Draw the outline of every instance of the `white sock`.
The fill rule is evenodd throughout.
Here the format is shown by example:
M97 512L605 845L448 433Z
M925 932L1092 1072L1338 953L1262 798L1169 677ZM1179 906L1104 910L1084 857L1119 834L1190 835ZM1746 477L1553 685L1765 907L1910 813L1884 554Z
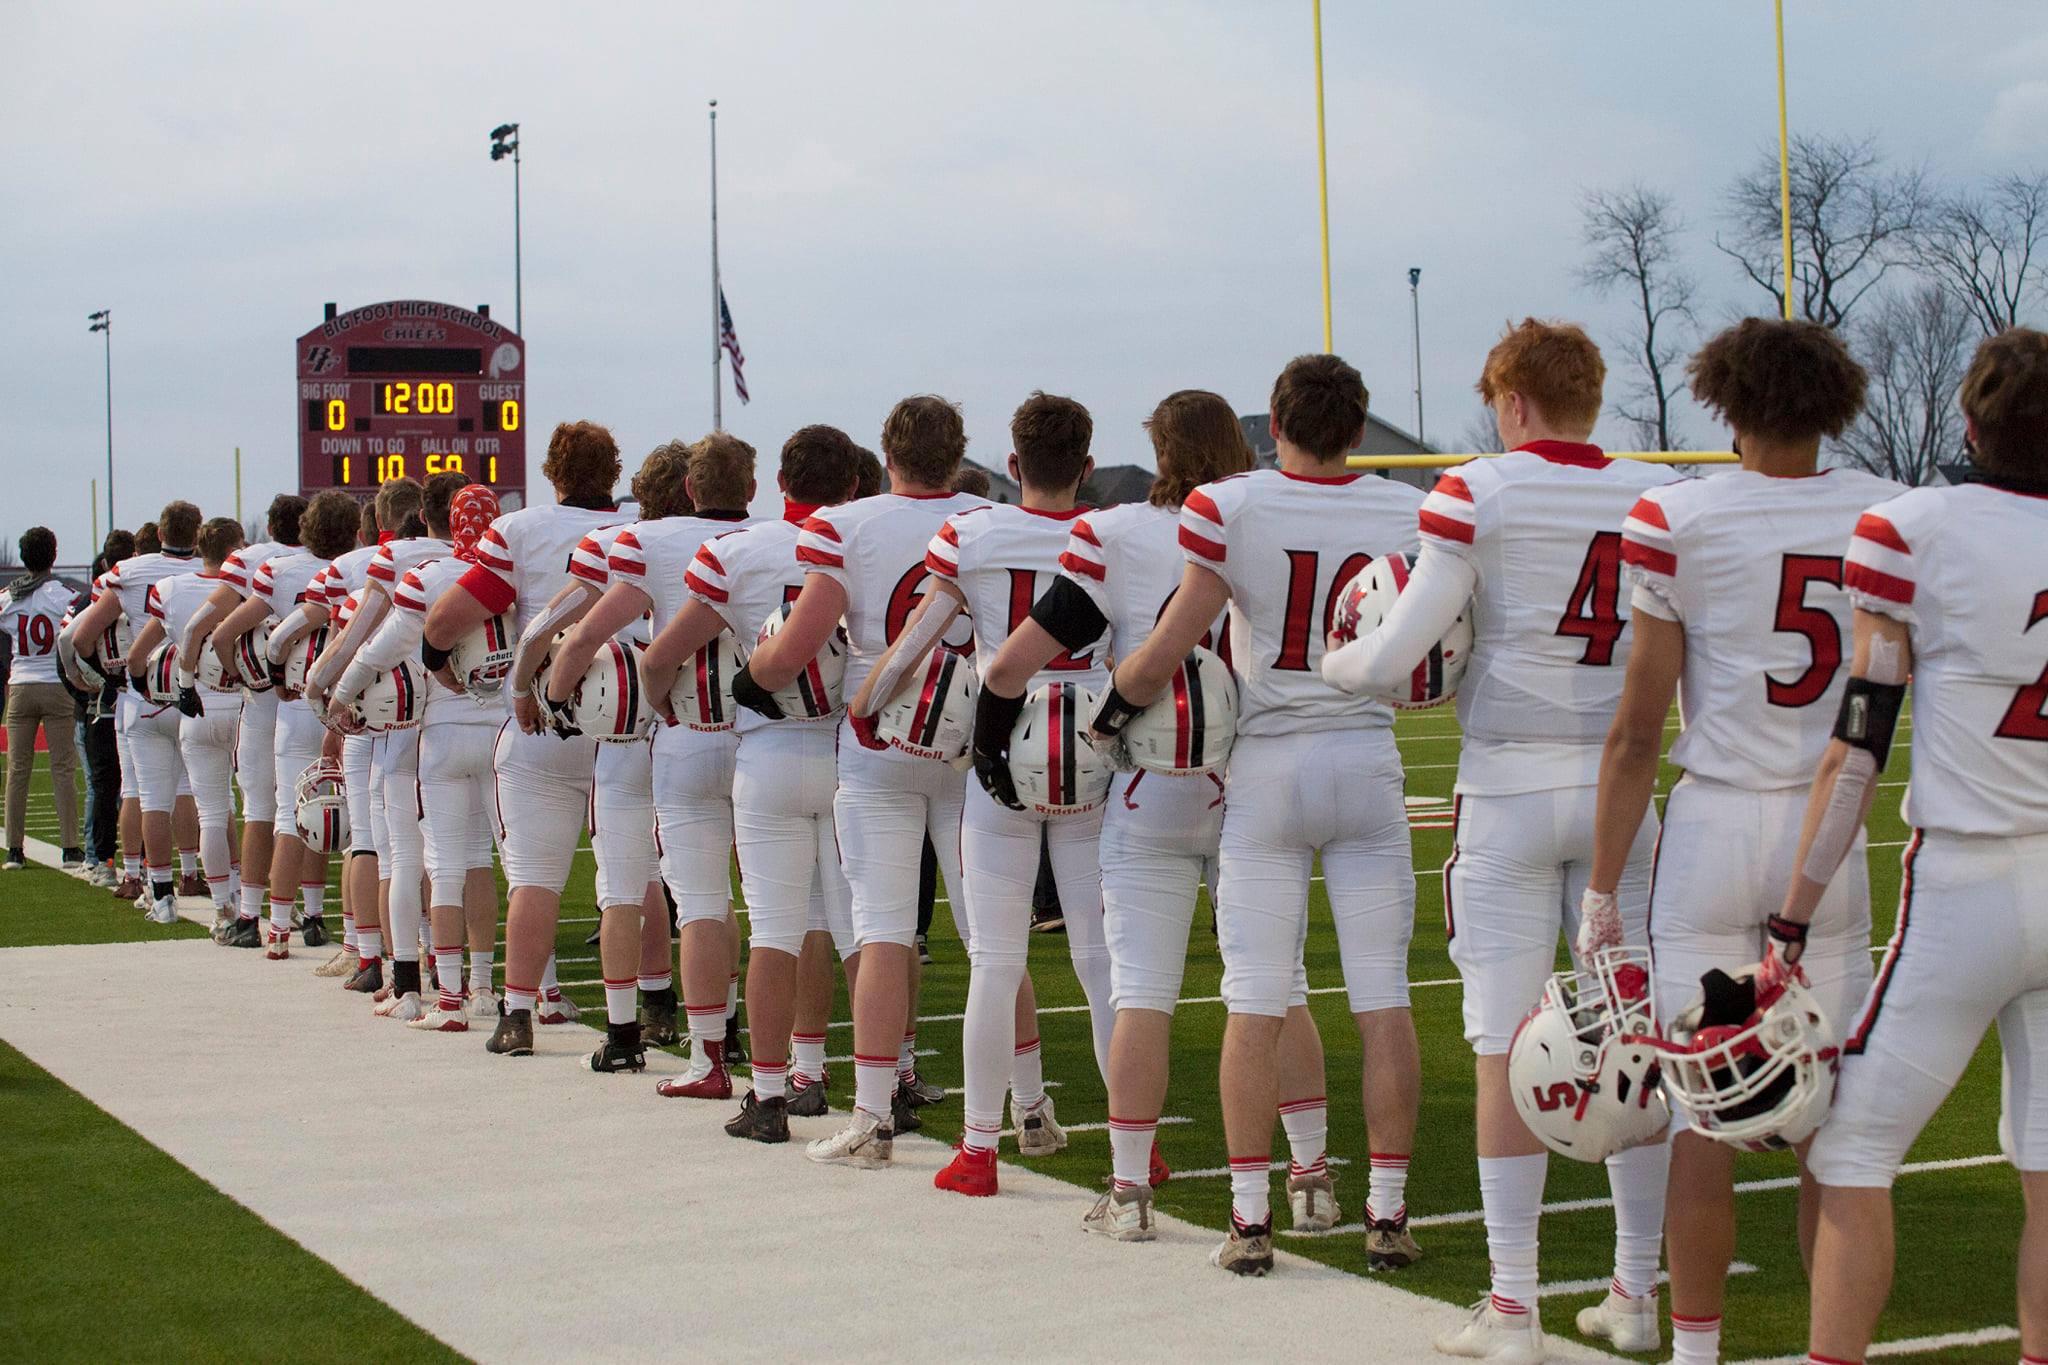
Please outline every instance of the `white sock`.
M638 989L644 994L673 988L673 972L661 974L640 974L637 979Z
M254 919L261 917L267 893L267 887L260 885L244 885L241 892L241 899L238 913L241 918Z
M1718 1315L1710 1317L1689 1317L1673 1311L1671 1315L1673 1354L1671 1365L1718 1365L1722 1318Z
M537 1008L538 994L536 990L515 988L508 981L503 998L503 1006L508 1013L523 1010L531 1012Z
M461 1009L462 971L462 949L458 947L436 947L432 953L436 980L440 993L438 1003L440 1009L452 1011Z
M291 922L292 901L288 899L282 901L273 898L270 902L270 920L273 930L288 930Z
M131 856L124 855L122 862L125 877L130 877L140 880L142 873L142 859L139 855Z
M1509 1315L1533 1311L1537 1301L1538 1269L1538 1226L1547 1168L1547 1154L1479 1159L1480 1184L1489 1255L1492 1265L1492 1291L1495 1310Z
M1233 1224L1240 1230L1270 1221L1270 1154L1244 1157L1232 1156L1229 1161Z
M892 1109L891 1102L896 1081L895 1057L873 1057L855 1053L856 1107L885 1123L890 1120Z
M791 1043L795 1074L806 1084L823 1080L825 1073L825 1052L826 1036L822 1034L792 1034Z
M763 1100L786 1098L787 1064L769 1066L755 1061L751 1067L752 1089L758 1099Z
M222 827L201 829L201 862L210 888L218 888L215 894L216 905L220 903L220 894L228 889L230 878L234 870L227 830Z
M723 1007L715 1005L707 1008L686 1007L688 1030L692 1043L688 1080L698 1080L711 1073L713 1054L722 1049L725 1036L725 1018ZM882 1112L887 1113L886 1105Z
M1409 1154L1370 1153L1370 1161L1367 1215L1369 1220L1385 1219L1398 1220L1405 1214L1405 1186L1408 1176L1410 1159Z
M1325 1098L1319 1096L1289 1102L1279 1106L1281 1121L1291 1149L1290 1177L1296 1178L1305 1176L1326 1174L1327 1110Z
M546 960L540 985L541 994L546 998L551 1000L560 998L556 955L551 953Z
M1114 1186L1121 1189L1148 1187L1150 1178L1150 1155L1157 1131L1156 1121L1124 1120L1111 1116L1108 1121L1112 1150Z
M379 961L383 954L382 928L363 928L359 927L357 931L357 950L360 964L367 964Z
M179 868L181 875L188 876L200 870L199 849L180 849L178 853Z
M301 892L304 903L306 918L319 917L323 912L324 896L326 885L324 881L302 883Z
M351 912L345 909L342 914L342 921L343 927L342 942L343 948L352 951L357 950L358 940L355 915Z
M1655 1293L1664 1220L1670 1148L1666 1141L1632 1148L1607 1158L1606 1163L1615 1209L1616 1241L1614 1279L1621 1292L1634 1299Z
M997 1146L1005 1092L1012 1093L1019 1113L1044 1095L1037 1038L1022 1044L1016 1038L1015 1003L1024 965L976 963L971 968L962 1030L964 1142L980 1151Z
M1031 1109L1045 1098L1041 1042L1037 1037L1014 1046L1010 1071L1010 1088L1015 1103L1020 1110Z
M740 993L739 974L735 972L730 975L726 1001L724 1011L724 1017L728 1020L736 1019Z
M633 1022L637 1017L637 990L635 982L630 978L618 980L607 978L603 982L608 1024L621 1025Z
M401 961L419 961L424 925L418 876L399 875L393 878L388 899L389 909L388 924L394 958Z
M915 1076L916 1065L915 1060L915 1046L916 1034L914 1030L905 1034L899 1050L897 1065L899 1078L907 1082Z
M241 868L238 862L231 862L228 883L228 891L230 904L239 900L242 888Z
M491 992L494 956L494 951L471 951L469 958L469 979L471 992L479 994L487 994Z

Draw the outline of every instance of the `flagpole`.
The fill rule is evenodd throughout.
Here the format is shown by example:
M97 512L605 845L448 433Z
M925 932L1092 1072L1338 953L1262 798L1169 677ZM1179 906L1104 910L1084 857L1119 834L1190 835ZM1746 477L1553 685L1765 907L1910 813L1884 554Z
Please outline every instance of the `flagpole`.
M1783 0L1775 0L1778 111L1780 154L1781 223L1784 292L1783 309L1785 320L1793 319L1793 243L1791 219L1791 201L1783 12Z
M721 310L722 295L719 276L718 253L716 141L716 98L709 101L710 159L711 278L712 282L711 312L713 349L713 430L722 429L722 365Z
M1326 146L1323 83L1322 36L1320 0L1313 0L1317 147L1321 241L1323 336L1325 354L1334 352L1331 282Z

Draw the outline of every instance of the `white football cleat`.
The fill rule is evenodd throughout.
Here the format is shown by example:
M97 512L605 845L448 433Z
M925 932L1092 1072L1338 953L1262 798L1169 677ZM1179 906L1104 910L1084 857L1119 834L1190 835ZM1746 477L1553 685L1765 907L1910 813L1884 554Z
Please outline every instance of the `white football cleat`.
M1467 1322L1459 1328L1436 1338L1432 1345L1438 1353L1452 1356L1493 1361L1506 1365L1541 1365L1546 1358L1543 1335L1533 1308L1513 1315L1497 1311L1491 1295L1475 1305Z
M1066 1134L1057 1121L1052 1100L1049 1094L1027 1110L1020 1111L1013 1098L1011 1104L1011 1118L1020 1157L1052 1155L1067 1146Z
M1627 1297L1611 1288L1603 1301L1578 1313L1575 1321L1579 1332L1588 1337L1609 1341L1617 1350L1628 1352L1644 1352L1657 1350L1661 1344L1658 1297L1654 1292L1640 1298Z
M1131 1188L1106 1191L1082 1221L1084 1231L1127 1242L1154 1240L1156 1235L1153 1224L1151 1190L1143 1185Z
M153 911L155 902L146 882L143 891L138 894L132 903L134 908L147 912Z
M357 968L359 961L357 951L352 948L341 948L329 960L314 970L314 976L330 978L349 975Z
M1289 1177L1285 1186L1293 1220L1293 1229L1298 1232L1326 1232L1338 1223L1339 1213L1333 1190L1333 1176L1326 1174Z
M573 1022L580 1016L580 1008L564 995L551 1000L543 998L538 1004L534 1020L537 1025L558 1025Z
M373 1015L410 1023L419 1019L425 1014L425 1008L418 993L409 991L403 994L392 993L391 997L373 1007Z
M469 1031L469 1016L460 1010L445 1010L437 1007L423 1011L419 1018L409 1020L408 1027L425 1032L455 1033Z
M806 1155L810 1160L823 1164L837 1164L869 1169L885 1168L891 1164L893 1149L893 1130L881 1120L856 1107L845 1127L834 1135L806 1144Z
M160 925L170 925L179 922L175 896L166 896L155 902L150 909L146 917L149 922Z
M478 991L472 988L464 1010L471 1019L496 1019L498 1012L498 998L489 990Z

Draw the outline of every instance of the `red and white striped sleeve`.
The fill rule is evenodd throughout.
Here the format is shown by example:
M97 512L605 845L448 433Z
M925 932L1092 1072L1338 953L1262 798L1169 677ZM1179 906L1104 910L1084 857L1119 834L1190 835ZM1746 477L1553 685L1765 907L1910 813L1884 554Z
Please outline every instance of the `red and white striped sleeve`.
M1911 546L1899 528L1899 503L1905 500L1894 500L1864 513L1857 523L1849 545L1843 580L1854 606L1912 624L1916 587L1916 574Z
M1213 497L1205 488L1197 488L1188 494L1182 506L1178 531L1179 543L1187 561L1220 571L1226 562L1226 531L1224 517Z
M730 588L729 576L725 565L713 548L714 542L708 541L699 547L685 575L685 586L690 595L716 610L725 606L729 602Z
M388 593L395 585L398 577L395 557L392 552L390 542L379 546L366 568L367 580L382 583Z
M608 557L604 547L594 535L584 535L572 550L568 559L567 570L571 576L601 589L609 585Z
M275 575L274 571L275 559L264 561L258 569L251 583L251 592L275 609Z
M949 581L957 581L959 576L959 538L954 519L949 518L929 542L925 559L926 568L933 574Z
M1105 618L1110 617L1110 605L1107 589L1107 559L1099 537L1085 516L1075 522L1059 561L1061 575L1073 581L1083 590Z
M341 591L337 583L328 601L332 615L332 628L337 631L346 626L355 614L360 604L359 593L348 593L338 604L333 602L332 597Z
M1681 603L1677 580L1678 556L1676 542L1660 497L1661 487L1646 491L1634 505L1623 524L1622 557L1628 573L1639 589L1633 600L1640 604L1646 596L1652 600L1651 612L1670 620L1681 620Z
M809 572L823 573L846 586L845 547L839 527L824 513L807 518L801 527L796 552L797 561Z
M637 585L644 584L647 572L645 553L635 533L629 529L619 533L610 548L608 559L609 572Z
M393 609L424 615L428 607L425 588L417 569L406 571L393 592Z
M1478 526L1476 503L1467 479L1454 472L1443 474L1424 500L1418 514L1420 541L1425 548L1436 548L1468 559Z
M240 549L230 554L223 563L220 574L221 580L226 584L246 596L249 590L249 574Z

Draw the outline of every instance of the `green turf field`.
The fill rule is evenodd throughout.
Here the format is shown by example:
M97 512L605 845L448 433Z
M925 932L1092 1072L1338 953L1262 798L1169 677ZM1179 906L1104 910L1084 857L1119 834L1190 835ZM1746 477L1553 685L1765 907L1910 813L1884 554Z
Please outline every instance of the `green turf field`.
M1413 1217L1473 1214L1471 1219L1417 1229L1427 1256L1398 1280L1419 1293L1465 1304L1484 1294L1487 1272L1473 1145L1470 1053L1462 1037L1459 989L1446 949L1438 871L1449 853L1450 829L1416 828L1417 923L1409 971L1425 1069L1422 1120L1407 1195ZM1899 1276L1878 1341L2010 1325L2020 1202L2017 1178L2003 1163L1907 1174L1898 1182ZM1794 1191L1777 1188L1741 1193L1738 1259L1758 1269L1730 1279L1723 1350L1728 1361L1804 1350L1806 1297L1793 1231ZM1318 885L1308 946L1312 1003L1329 1059L1330 1156L1352 1163L1338 1171L1338 1195L1350 1219L1364 1193L1366 1149L1358 1101L1361 1055L1342 992L1335 943ZM157 929L105 894L53 873L30 871L0 884L0 946L189 934L190 928ZM1033 975L1041 1005L1046 1070L1063 1123L1099 1124L1107 1117L1081 994L1059 935L1033 935ZM1161 1128L1161 1149L1178 1172L1220 1169L1227 1163L1215 1093L1217 1052L1224 1016L1220 1003L1188 1003L1177 1016L1174 1073L1165 1112L1191 1121ZM1545 1330L1569 1337L1574 1312L1599 1297L1611 1268L1612 1218L1603 1208L1546 1216L1543 1235L1544 1284L1586 1280L1602 1287L1545 1298ZM1997 1152L1998 1052L1989 1039L1956 1093L1910 1156L1913 1163L1978 1158ZM582 942L593 925L591 861L585 852L570 883L559 940L560 976L590 1017L602 1018L596 951ZM1411 797L1449 798L1457 749L1455 722L1448 711L1403 716L1399 732ZM1897 814L1899 786L1886 786L1871 822L1873 911L1880 942L1892 929L1906 830ZM87 1290L105 1258L135 1256L143 1236L122 1226L93 1225L89 1235L73 1233L82 1255L37 1271L58 1298ZM944 906L935 917L921 1013L956 1017L964 1005L968 969ZM1070 1215L1077 1221L1109 1172L1107 1134L1074 1133L1069 1149L1040 1167L1077 1184ZM1220 1230L1228 1220L1228 1180L1220 1176L1175 1179L1158 1193L1161 1209ZM10 1053L0 1071L9 1088L39 1085L67 1100L74 1124L106 1142L108 1129L140 1147L140 1139ZM1192 1001L1218 994L1221 970L1205 904L1195 919L1183 995ZM950 1087L961 1082L958 1019L939 1019L920 1031L926 1075ZM1605 1169L1554 1158L1545 1198L1551 1201L1606 1197ZM1298 1254L1364 1273L1362 1237L1282 1238ZM32 1143L9 1140L0 1146L0 1183L15 1190L34 1175ZM1796 1170L1790 1157L1745 1157L1737 1175L1743 1182L1788 1177ZM224 1236L277 1237L243 1213L246 1234L231 1233L237 1208L202 1186ZM929 1135L957 1138L958 1098L924 1111ZM1944 1349L1943 1361L2008 1362L2012 1346ZM358 1337L400 1350L417 1332L393 1317L388 1328ZM47 802L33 806L31 834L55 837ZM833 1056L850 1052L850 1030L834 1028L827 1048ZM1448 826L1448 805L1419 811L1416 822ZM834 1066L835 1095L851 1096L851 1066ZM237 1344L222 1332L212 1353L229 1354ZM1901 783L1905 764L1895 761L1887 782ZM1274 1154L1287 1151L1276 1125Z

